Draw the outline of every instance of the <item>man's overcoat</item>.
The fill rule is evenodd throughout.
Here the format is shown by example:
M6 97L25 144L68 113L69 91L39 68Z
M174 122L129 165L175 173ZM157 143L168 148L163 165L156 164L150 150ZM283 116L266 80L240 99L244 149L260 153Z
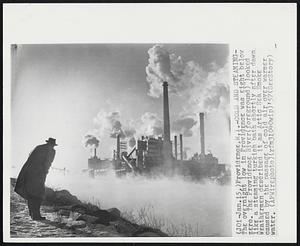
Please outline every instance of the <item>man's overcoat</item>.
M44 144L36 147L30 154L26 162L23 166L19 174L15 188L15 192L27 200L30 197L34 197L43 199L45 192L45 182L48 171L54 159L55 155L55 151L52 146L48 144Z

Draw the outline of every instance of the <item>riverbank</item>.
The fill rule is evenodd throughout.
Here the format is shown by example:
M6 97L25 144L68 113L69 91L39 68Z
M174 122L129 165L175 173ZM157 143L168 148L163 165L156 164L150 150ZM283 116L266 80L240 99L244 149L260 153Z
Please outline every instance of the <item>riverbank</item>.
M30 218L26 202L24 199L14 192L14 187L17 179L11 178L10 229L11 237L16 238L54 237L167 237L167 234L157 229L133 223L126 219L121 217L121 213L117 208L113 208L105 210L101 209L95 205L82 202L66 190L54 190L46 187L46 196L41 209L41 214L47 218L43 221L34 221Z

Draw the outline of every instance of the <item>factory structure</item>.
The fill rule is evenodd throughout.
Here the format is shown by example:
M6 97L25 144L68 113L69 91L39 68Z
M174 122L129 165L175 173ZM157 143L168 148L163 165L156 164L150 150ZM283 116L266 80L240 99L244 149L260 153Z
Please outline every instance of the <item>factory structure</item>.
M98 149L94 148L94 155L88 159L88 169L84 171L89 171L89 176L93 178L97 175L105 174L110 168L111 165L111 161L108 159L101 160L97 155L97 150Z
M200 154L196 153L191 159L186 160L183 150L183 135L180 133L178 137L176 134L171 142L169 108L168 85L168 82L163 82L163 137L157 137L143 136L137 140L135 146L128 151L127 142L121 140L120 135L117 136L116 141L116 148L113 153L113 160L102 160L96 156L96 148L93 156L88 161L88 167L90 174L92 177L98 174L104 173L109 169L113 169L117 175L123 175L130 173L145 175L158 174L165 174L167 175L176 173L193 179L210 178L222 177L230 175L230 170L226 167L227 165L218 163L218 159L211 154L213 153L205 153L205 117L204 113L200 112L199 117L200 138L201 150Z

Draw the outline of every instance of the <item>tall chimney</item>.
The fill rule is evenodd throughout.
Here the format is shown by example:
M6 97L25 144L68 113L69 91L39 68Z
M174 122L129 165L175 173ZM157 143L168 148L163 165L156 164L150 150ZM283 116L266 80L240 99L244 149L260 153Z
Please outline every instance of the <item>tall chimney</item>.
M167 82L163 82L163 119L164 123L163 140L163 157L164 165L166 169L167 172L170 172L172 168L172 146L170 138L170 124L169 109L168 90L168 84Z
M117 137L117 151L116 156L117 154L117 159L120 159L120 134L118 134Z
M96 146L94 149L94 157L97 157L97 152L96 154L97 150L96 152Z
M201 150L201 154L205 155L205 142L204 127L204 113L199 113L200 121L200 134Z
M175 134L174 139L174 144L175 152L174 150L175 154L174 152L175 158L177 161L177 137Z
M182 162L183 158L183 141L182 134L180 134L180 159Z
M168 84L167 82L163 82L163 111L164 129L164 133L163 138L164 136L164 141L170 141L170 126L169 109L168 91Z

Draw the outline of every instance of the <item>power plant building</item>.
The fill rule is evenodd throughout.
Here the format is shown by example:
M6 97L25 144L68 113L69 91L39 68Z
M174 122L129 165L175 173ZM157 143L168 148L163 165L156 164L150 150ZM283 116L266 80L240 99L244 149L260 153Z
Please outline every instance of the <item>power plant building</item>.
M141 173L150 173L154 170L159 170L162 172L171 171L175 169L184 175L188 175L197 179L203 177L211 177L220 175L226 171L224 164L219 164L218 159L211 154L205 152L205 126L204 113L199 113L200 146L200 154L196 153L191 159L185 161L183 149L183 135L179 133L179 152L178 149L178 136L174 136L173 145L171 141L170 126L169 106L168 91L168 83L163 81L163 137L142 137L136 141L136 145L127 153L127 142L120 139L120 135L117 136L117 146L114 152L113 160L109 165L113 164L116 173L123 174L128 172ZM89 159L88 162L89 169L97 170L108 166L108 164L96 156L96 149L94 156ZM174 148L172 150L172 144Z

